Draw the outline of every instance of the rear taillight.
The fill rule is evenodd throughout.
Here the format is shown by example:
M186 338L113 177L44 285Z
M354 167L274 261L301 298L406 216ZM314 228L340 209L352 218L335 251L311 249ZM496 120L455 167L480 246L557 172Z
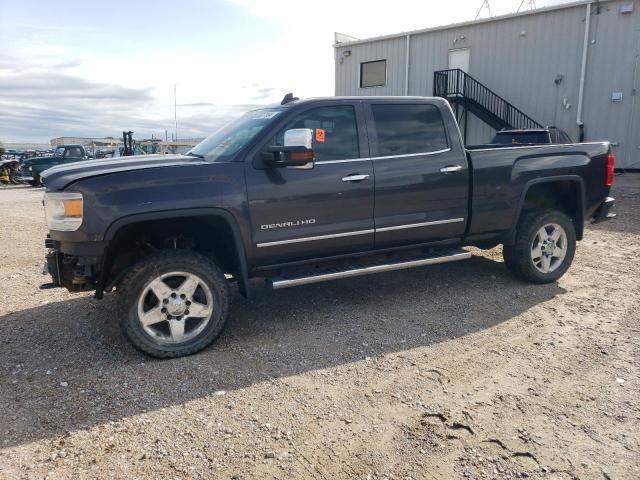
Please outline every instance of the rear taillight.
M605 186L610 187L613 185L614 181L614 174L615 156L611 153L609 153L607 157L607 170Z

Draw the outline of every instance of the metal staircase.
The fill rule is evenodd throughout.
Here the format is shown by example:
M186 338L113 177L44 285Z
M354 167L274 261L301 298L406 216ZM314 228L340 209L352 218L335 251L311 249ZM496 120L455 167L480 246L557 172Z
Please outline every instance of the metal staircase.
M467 116L469 111L497 131L503 128L525 129L532 128L539 128L543 126L461 69L448 69L434 72L434 96L446 98L452 106L457 120L463 131L465 143L467 135Z

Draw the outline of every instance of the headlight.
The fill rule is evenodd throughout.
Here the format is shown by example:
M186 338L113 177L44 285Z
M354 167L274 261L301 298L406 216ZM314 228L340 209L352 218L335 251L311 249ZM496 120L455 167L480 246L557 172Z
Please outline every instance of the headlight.
M83 215L83 198L81 193L69 192L52 192L44 194L44 199L45 215L47 224L50 230L65 231L74 231L78 229L82 223Z

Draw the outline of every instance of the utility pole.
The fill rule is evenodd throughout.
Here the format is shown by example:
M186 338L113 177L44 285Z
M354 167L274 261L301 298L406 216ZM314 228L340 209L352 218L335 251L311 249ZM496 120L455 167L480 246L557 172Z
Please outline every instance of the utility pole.
M175 142L177 145L178 139L178 131L177 112L177 96L176 92L177 88L176 84L174 84L174 111L175 131Z
M480 7L476 15L475 20L477 20L480 16L483 10L487 10L489 17L492 17L491 7L489 1L490 0L483 0L483 2Z

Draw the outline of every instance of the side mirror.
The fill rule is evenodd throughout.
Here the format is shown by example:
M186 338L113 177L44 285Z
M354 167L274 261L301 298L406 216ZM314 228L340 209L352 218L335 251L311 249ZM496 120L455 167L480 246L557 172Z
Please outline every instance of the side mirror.
M313 137L314 133L313 129L305 128L300 129L292 129L285 131L284 138L284 146L273 146L269 148L269 152L265 158L268 164L273 167L284 167L304 169L309 169L313 168L314 164Z

